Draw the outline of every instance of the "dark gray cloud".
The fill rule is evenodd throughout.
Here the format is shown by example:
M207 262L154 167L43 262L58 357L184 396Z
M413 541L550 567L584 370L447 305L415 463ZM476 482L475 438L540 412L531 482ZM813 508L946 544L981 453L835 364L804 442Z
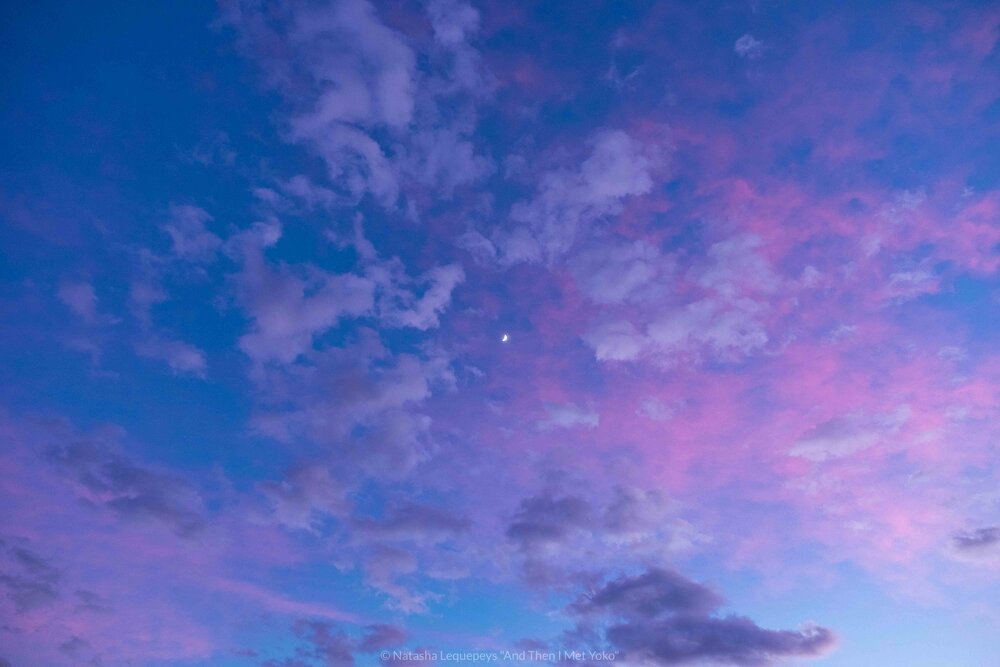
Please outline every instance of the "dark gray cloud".
M604 512L603 523L608 530L614 533L619 533L644 528L641 511L646 499L637 497L635 493L631 493L627 490L619 487L614 490L614 497Z
M334 474L330 466L317 463L302 463L287 471L282 479L265 481L258 484L258 488L267 499L278 522L293 528L312 529L318 519L324 516L339 516L346 513L348 508L346 484Z
M58 586L62 578L61 573L46 560L23 545L9 543L0 540L0 547L3 551L3 557L0 561L0 584L6 591L6 597L11 601L18 612L26 612L50 603L60 596Z
M588 643L596 645L602 629L607 648L632 660L662 665L671 665L699 661L746 666L768 665L787 657L820 655L832 646L835 640L831 631L821 627L808 627L798 630L772 630L760 627L749 618L732 615L721 617L713 615L724 603L723 598L713 590L670 570L653 568L638 575L618 577L572 603L568 610L582 619L575 631L577 637L588 638Z
M573 496L558 497L549 493L543 493L523 500L506 531L507 537L525 550L539 544L562 540L572 529L584 526L590 517L591 509L588 503L581 498Z
M420 462L427 458L432 448L429 436L430 418L419 413L419 406L436 391L449 388L454 380L447 358L440 356L389 355L375 332L365 329L357 333L357 342L344 347L310 352L310 363L261 367L259 376L260 402L253 422L257 430L286 444L310 443L338 449L338 465L355 476L365 474L383 479L404 477ZM343 466L348 460L355 465Z
M956 533L953 537L953 544L955 548L961 551L976 551L986 549L992 546L1000 545L1000 526L990 526Z
M24 612L47 604L56 599L59 595L54 583L37 578L23 575L3 573L0 577L0 582L7 591L7 596L13 603L18 612Z
M360 426L355 430L356 439L350 442L348 448L351 458L358 461L363 471L374 477L383 478L402 478L411 472L421 461L426 460L430 446L429 430L431 419L425 415L409 411L391 410L384 413L376 420Z
M381 538L411 539L417 541L439 541L461 533L469 528L470 522L466 518L436 507L415 503L407 503L391 509L383 519L360 518L354 520L354 525L358 533Z
M61 652L70 657L77 658L81 657L82 653L91 649L91 645L86 641L75 635L73 635L61 644L60 643L59 649Z
M264 667L311 667L321 665L325 667L341 667L354 665L353 644L351 638L341 630L326 622L302 619L293 626L294 634L304 641L304 645L297 647L294 657L278 660L270 660L264 663Z
M670 570L654 568L634 577L621 577L609 582L596 591L577 600L572 606L573 611L584 615L597 613L632 619L652 618L668 613L709 613L723 604L722 597L709 588Z
M78 608L82 610L100 612L108 611L109 607L103 597L94 592L87 590L81 589L74 592L79 603Z
M407 639L407 633L401 628L395 625L383 624L370 625L366 629L366 633L357 644L357 650L361 652L373 652L388 647L399 645Z
M34 576L48 580L54 580L58 579L58 572L44 559L26 548L18 546L14 546L10 548L10 552L14 558L23 568L27 572Z
M294 624L293 633L305 643L295 649L295 656L279 660L271 660L264 663L264 667L310 667L322 665L324 667L340 667L353 665L355 661L355 653L371 653L390 646L395 646L406 640L407 634L401 627L388 624L375 624L367 626L363 635L359 638L355 639L333 624L323 621L301 619Z
M506 525L507 548L524 581L534 587L563 587L566 594L577 591L581 585L592 587L603 581L607 572L617 569L625 562L644 565L662 562L666 554L686 552L696 543L705 539L696 528L678 516L676 505L656 491L627 486L612 486L610 495L592 489L588 496L568 490L579 487L556 475L541 489L521 500Z
M698 660L706 660L741 666L768 665L783 658L797 656L819 656L834 644L833 634L826 628L817 627L798 630L771 630L762 628L748 618L737 616L718 618L696 615L678 615L663 619L634 621L609 627L606 632L606 638L614 648L625 651L629 656L649 660L660 665L673 665Z
M404 548L376 543L369 548L364 561L364 570L367 583L378 590L390 596L389 606L407 613L421 613L427 611L427 600L434 595L418 591L403 583L401 579L417 572L419 568L418 550L409 545Z
M133 519L151 519L167 524L181 535L188 535L197 531L203 524L200 498L192 486L177 477L138 465L106 444L98 441L80 440L48 448L45 454L47 460L76 479L81 486L86 499L93 504L103 506L121 516Z

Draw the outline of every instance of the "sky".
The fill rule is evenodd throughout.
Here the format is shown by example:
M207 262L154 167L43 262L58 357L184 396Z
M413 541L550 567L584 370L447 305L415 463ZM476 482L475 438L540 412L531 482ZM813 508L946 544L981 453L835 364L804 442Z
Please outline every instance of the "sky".
M581 1L347 0L80 3L14 0L0 13L0 666L309 667L470 664L653 667L661 665L1000 666L1000 13L995 2Z

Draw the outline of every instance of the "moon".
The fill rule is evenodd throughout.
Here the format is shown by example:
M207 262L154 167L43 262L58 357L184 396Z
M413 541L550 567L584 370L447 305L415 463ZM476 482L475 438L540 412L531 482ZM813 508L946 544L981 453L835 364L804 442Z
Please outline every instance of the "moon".
M506 332L502 335L501 342L508 342L509 338L509 336Z

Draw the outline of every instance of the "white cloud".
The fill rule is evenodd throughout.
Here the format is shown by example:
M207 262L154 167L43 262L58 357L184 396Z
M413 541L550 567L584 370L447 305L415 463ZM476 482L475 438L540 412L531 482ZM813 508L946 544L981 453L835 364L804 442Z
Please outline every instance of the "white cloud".
M338 123L333 123L316 132L305 131L293 121L293 138L306 141L313 146L326 163L331 180L341 183L356 199L368 192L381 204L388 207L394 205L398 198L399 184L396 173L379 143L362 130Z
M384 324L388 326L409 327L425 330L437 327L439 323L439 315L449 306L454 289L465 280L464 270L459 265L446 265L433 268L417 281L410 281L401 275L401 265L393 264L388 272L379 269L376 281L380 285L379 305L378 310ZM423 291L420 297L412 286L414 282L418 288L422 287ZM376 269L372 269L368 275L373 275Z
M542 174L536 194L532 199L515 204L510 212L512 220L526 225L547 257L551 259L560 256L570 248L584 227L605 216L612 215L620 211L624 199L650 192L653 186L653 171L660 161L657 151L651 147L640 143L621 130L605 130L591 140L592 152L578 169L558 168Z
M745 34L736 40L734 47L734 51L741 57L749 59L756 59L763 55L765 46L763 42L755 38L749 34Z
M562 404L550 404L546 406L547 417L539 422L538 427L542 430L549 430L559 428L575 428L580 427L593 428L599 425L600 418L598 413L592 410L580 407L573 403L566 403Z
M968 359L968 354L962 348L955 346L946 346L940 348L937 352L936 356L942 360L954 363L962 362Z
M454 288L464 280L464 272L459 265L434 266L418 278L410 278L399 259L382 260L365 237L357 221L354 237L348 242L358 250L361 273L331 273L312 265L274 265L265 257L263 249L275 243L281 234L280 225L260 225L232 240L231 245L242 258L243 267L234 279L238 300L252 320L251 330L240 339L240 348L257 362L292 363L301 355L312 350L315 337L346 319L372 316L388 327L407 327L423 330L438 327L440 314L449 306Z
M304 65L323 91L315 104L313 112L301 119L316 131L332 122L359 122L365 124L382 124L392 127L406 126L413 115L415 87L415 55L399 34L383 24L371 4L362 0L343 0L332 5L312 7L298 11L290 37L291 43L301 50Z
M707 254L707 263L693 273L697 283L725 297L732 297L750 292L773 292L781 282L773 271L769 262L756 251L762 244L760 237L749 234L735 236L712 245Z
M172 250L175 256L186 261L200 262L210 260L222 246L222 241L218 236L206 230L206 223L213 220L212 216L197 206L172 204L169 208L169 219L163 228L172 240Z
M315 464L301 465L289 471L281 480L261 482L258 487L271 505L274 517L278 522L293 528L314 531L318 521L324 516L340 516L345 514L348 508L347 491L342 481L335 478L327 466Z
M858 326L850 324L840 324L832 329L824 338L824 340L831 343L835 343L852 337L856 335L858 331Z
M495 83L490 74L481 64L479 53L470 45L470 41L479 30L479 12L471 6L455 0L432 0L427 6L427 11L434 30L435 41L450 55L450 79L444 86L450 92L460 88L478 97L483 97L491 93Z
M603 361L629 361L638 358L646 344L644 337L631 322L623 320L598 325L585 334L583 338L594 350L597 359Z
M637 415L642 416L653 421L662 422L672 419L685 405L684 401L674 401L666 403L655 397L648 397L642 401L636 412Z
M476 261L482 263L486 263L494 261L497 256L497 249L493 243L477 230L469 230L464 233L458 238L456 242L459 247L469 252Z
M154 337L139 342L136 346L136 352L141 356L165 362L175 375L188 375L196 377L204 377L207 367L206 357L203 351L193 345L177 340Z
M86 322L94 322L97 318L97 298L93 286L86 282L64 282L58 288L57 295L60 301L70 309L73 313Z
M581 252L570 262L573 273L582 292L592 301L598 304L623 303L655 279L672 268L670 261L661 255L658 249L643 240L628 243L608 244L597 244Z
M477 154L474 144L451 127L421 131L414 134L410 150L402 159L402 166L415 180L427 186L435 188L445 200L451 198L456 188L477 181L491 173L494 168L493 164L488 158Z
M314 335L333 327L342 317L357 317L370 311L374 303L374 286L369 280L349 274L329 275L315 270L309 271L312 275L299 276L286 267L273 269L259 259L248 262L240 278L241 300L246 306L253 320L251 331L240 339L240 348L258 362L273 361L289 363L311 348Z
M475 102L485 98L493 87L476 51L468 42L478 29L478 12L466 4L445 0L437 0L426 6L436 37L419 55L408 38L385 24L372 4L364 0L341 0L327 4L290 5L268 13L250 2L233 2L222 9L225 22L236 28L242 48L260 62L268 84L282 92L292 109L286 120L289 139L312 147L325 161L331 182L351 195L342 202L347 205L369 193L385 208L396 208L406 178L435 190L447 198L456 188L481 178L493 170L491 161L477 152L470 137L475 127ZM441 112L440 98L464 94L458 104L462 112Z
M388 353L372 330L361 330L356 341L339 348L332 347L311 352L309 364L263 366L255 378L260 394L260 405L253 421L257 431L282 442L296 443L302 440L324 446L339 459L346 457L352 462L339 470L356 483L362 473L385 479L395 479L405 476L435 450L429 432L431 419L419 412L419 405L437 389L446 390L455 384L449 358Z
M885 296L898 304L918 297L925 294L936 293L939 289L939 281L932 268L927 264L907 270L900 271L890 274L888 282L884 289Z
M725 303L710 299L705 299L667 313L651 323L647 328L648 339L657 351L669 357L698 352L703 346L723 361L731 361L745 356L763 347L768 341L768 335L757 317L762 306L750 300L739 300Z
M540 261L543 256L543 247L529 229L523 226L519 226L508 230L497 230L493 236L493 241L497 250L498 257L501 264L510 265L525 262L533 262Z
M627 361L646 355L669 362L681 357L709 357L724 361L737 361L765 347L770 340L763 319L769 308L763 296L772 294L783 287L783 282L759 250L762 241L754 235L738 235L712 245L704 257L684 273L687 279L706 295L687 303L663 303L676 297L664 278L673 272L672 260L663 257L657 249L643 242L584 251L572 264L582 289L596 304L614 306L630 301L642 300L645 312L652 313L644 325L621 319L598 325L584 335L584 340L593 348L598 359L608 361Z
M901 406L895 410L875 414L855 413L832 419L818 424L800 437L789 450L790 455L818 462L847 457L881 443L899 431L910 418L911 412L909 406Z
M308 207L327 207L336 203L338 199L335 193L328 188L319 186L306 176L299 174L288 179L281 183L281 188L284 193L301 201Z

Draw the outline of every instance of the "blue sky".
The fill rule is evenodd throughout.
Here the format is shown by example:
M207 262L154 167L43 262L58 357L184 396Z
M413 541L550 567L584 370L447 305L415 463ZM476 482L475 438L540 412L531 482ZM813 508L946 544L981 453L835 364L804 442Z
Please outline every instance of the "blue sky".
M215 3L17 3L4 7L0 45L0 473L0 665L256 665L263 667L390 664L393 651L607 650L619 665L994 665L999 658L1000 496L996 495L1000 288L1000 13L991 3L565 2L227 2Z

